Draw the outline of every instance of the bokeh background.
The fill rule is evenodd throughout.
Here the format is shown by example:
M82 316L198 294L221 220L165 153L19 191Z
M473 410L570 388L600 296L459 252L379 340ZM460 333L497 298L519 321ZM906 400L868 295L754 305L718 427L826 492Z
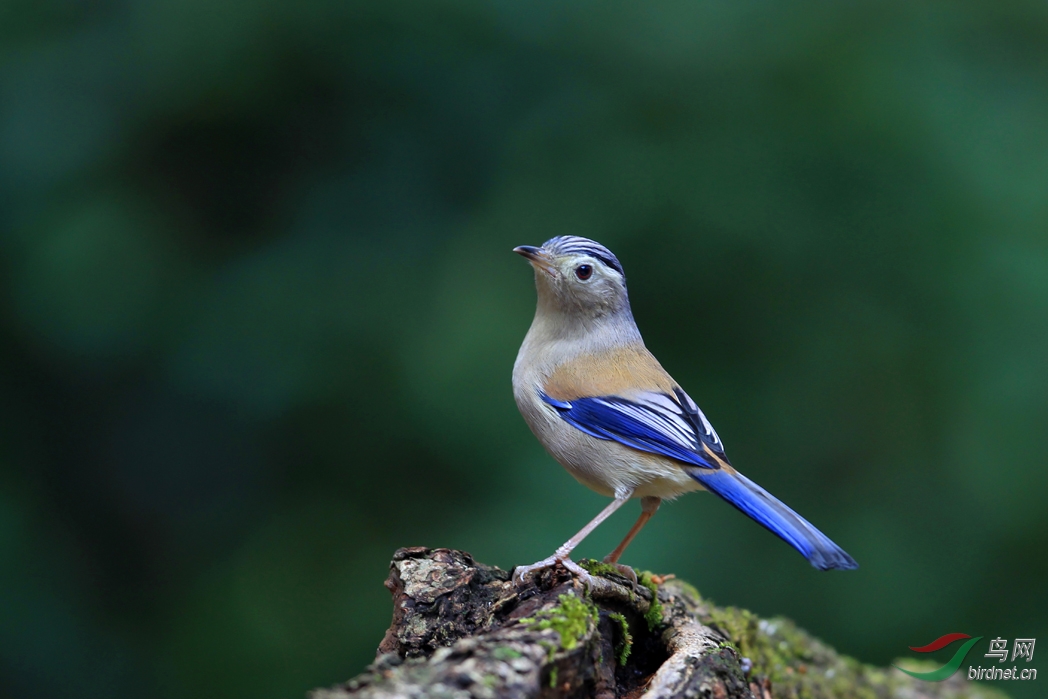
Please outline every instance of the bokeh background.
M628 552L628 563L687 578L715 601L788 616L848 654L882 665L947 632L1044 639L1048 631L1048 8L1043 2L724 2L633 3L164 0L7 0L0 5L0 695L14 697L289 697L354 676L370 659L391 614L383 579L398 545L454 546L506 568L546 556L604 505L545 455L518 415L510 391L510 369L535 307L531 270L509 249L564 233L595 237L618 253L627 271L635 314L649 346L713 419L735 465L823 528L862 563L857 573L818 573L786 545L707 493L667 504ZM599 558L617 542L639 510L634 503L585 542L578 553ZM1039 697L1035 684L1007 684L1014 697Z

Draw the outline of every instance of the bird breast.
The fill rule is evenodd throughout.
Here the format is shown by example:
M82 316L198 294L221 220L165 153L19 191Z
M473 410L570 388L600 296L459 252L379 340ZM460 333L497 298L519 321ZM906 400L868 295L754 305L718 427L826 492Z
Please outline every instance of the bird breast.
M626 370L602 372L584 355L579 359L554 364L529 353L526 341L514 367L513 379L515 400L524 419L545 449L580 482L600 494L611 497L631 496L636 497L650 496L671 499L685 492L702 489L689 475L683 465L671 459L633 449L611 440L596 439L565 422L555 409L541 399L542 393L561 399L571 400L587 393L591 395L616 395L614 381L628 379L632 373L627 368L636 362L628 360L614 365ZM642 346L625 353L625 357L634 357L647 352ZM585 376L595 377L601 385L586 384ZM652 357L655 367L661 369Z

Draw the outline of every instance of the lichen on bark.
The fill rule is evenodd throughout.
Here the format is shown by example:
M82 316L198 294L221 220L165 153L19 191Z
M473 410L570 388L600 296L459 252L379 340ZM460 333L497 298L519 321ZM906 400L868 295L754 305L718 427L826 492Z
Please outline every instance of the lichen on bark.
M379 656L362 674L338 686L313 691L310 699L423 699L523 699L528 698L665 699L673 697L692 699L1001 699L1006 695L984 685L966 681L960 674L942 682L921 682L895 669L873 667L839 654L786 619L762 619L747 610L716 606L683 581L641 572L636 584L614 568L589 567L593 581L586 587L560 566L540 572L530 584L517 588L506 571L476 563L468 553L446 549L408 548L395 552L386 584L393 596L393 622L379 645Z

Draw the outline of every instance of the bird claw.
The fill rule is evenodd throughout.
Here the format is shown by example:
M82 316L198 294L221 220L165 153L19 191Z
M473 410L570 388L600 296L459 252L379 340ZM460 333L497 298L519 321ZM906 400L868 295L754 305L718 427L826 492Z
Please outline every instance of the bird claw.
M588 593L592 586L593 579L590 573L573 561L566 559L560 562L564 567L576 576L583 584Z
M613 566L621 576L637 585L638 582L638 578L634 569L627 565L609 561L605 559L603 563Z
M513 575L513 580L516 585L521 586L525 585L525 576L541 570L553 567L559 564L571 573L583 583L587 590L592 586L592 576L583 568L566 556L561 557L554 555L535 563L515 568Z

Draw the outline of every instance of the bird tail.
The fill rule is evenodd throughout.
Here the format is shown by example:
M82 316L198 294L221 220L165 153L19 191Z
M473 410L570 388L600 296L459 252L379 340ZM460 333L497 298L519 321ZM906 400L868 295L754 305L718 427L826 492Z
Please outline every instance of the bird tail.
M838 569L855 569L859 566L852 557L807 521L764 489L730 467L715 470L709 469L689 469L689 474L705 488L713 492L783 539L797 550L815 567L821 570Z

